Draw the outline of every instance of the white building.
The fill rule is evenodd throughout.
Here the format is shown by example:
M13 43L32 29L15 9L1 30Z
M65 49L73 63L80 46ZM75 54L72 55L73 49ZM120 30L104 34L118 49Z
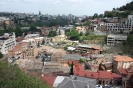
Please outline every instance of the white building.
M9 52L7 51L11 49L16 45L16 41L15 34L14 32L10 33L6 33L2 36L0 36L0 52L3 54L7 54Z
M133 15L128 15L128 17L124 22L118 23L106 23L107 29L107 31L114 31L119 32L120 31L129 32L133 30Z
M127 40L127 35L108 35L107 38L107 45L114 45L116 43L120 43L125 40Z

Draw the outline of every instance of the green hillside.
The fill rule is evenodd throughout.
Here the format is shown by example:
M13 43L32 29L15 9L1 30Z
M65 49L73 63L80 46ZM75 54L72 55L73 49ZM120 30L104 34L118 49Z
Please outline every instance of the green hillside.
M46 83L42 81L38 78L33 77L25 73L20 69L19 69L17 65L9 66L7 62L0 62L0 88L49 88Z

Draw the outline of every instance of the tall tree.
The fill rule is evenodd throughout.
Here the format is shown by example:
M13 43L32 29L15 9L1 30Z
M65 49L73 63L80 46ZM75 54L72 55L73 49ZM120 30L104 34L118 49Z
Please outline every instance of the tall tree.
M8 29L7 28L5 21L4 23L3 26L4 24L4 29Z
M97 13L96 12L93 16L93 18L98 18L99 17Z
M37 45L38 49L40 46L40 42L38 42Z
M45 44L45 40L43 38L42 43L43 46Z
M104 18L104 16L105 15L101 14L100 13L99 18Z
M73 68L73 62L72 62L70 71L70 75L74 75Z

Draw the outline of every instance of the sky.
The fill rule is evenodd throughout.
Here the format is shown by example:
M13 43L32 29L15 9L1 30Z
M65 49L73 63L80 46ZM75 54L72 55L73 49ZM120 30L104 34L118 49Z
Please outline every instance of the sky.
M126 5L126 4L131 2L133 0L0 0L0 12L14 12L27 13L31 13L38 14L40 10L42 14L58 15L59 13L60 15L65 14L65 15L72 14L78 16L86 15L89 16L94 15L94 13L102 14L105 12L103 11L108 11L121 6Z

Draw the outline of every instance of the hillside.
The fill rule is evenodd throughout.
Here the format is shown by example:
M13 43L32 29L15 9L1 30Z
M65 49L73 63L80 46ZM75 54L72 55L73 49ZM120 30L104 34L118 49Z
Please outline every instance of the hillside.
M6 62L1 62L0 60L0 88L49 88L46 83L37 78L31 76L25 73L19 69L17 65L12 66L8 66L10 65Z
M123 18L121 19L126 18L127 18L128 15L133 14L133 1L129 3L127 3L127 4L122 6L118 8L113 8L113 10L111 11L106 12L104 15L106 17L118 17L119 19Z
M128 3L125 5L119 8L117 8L121 11L133 11L133 1L129 3Z

